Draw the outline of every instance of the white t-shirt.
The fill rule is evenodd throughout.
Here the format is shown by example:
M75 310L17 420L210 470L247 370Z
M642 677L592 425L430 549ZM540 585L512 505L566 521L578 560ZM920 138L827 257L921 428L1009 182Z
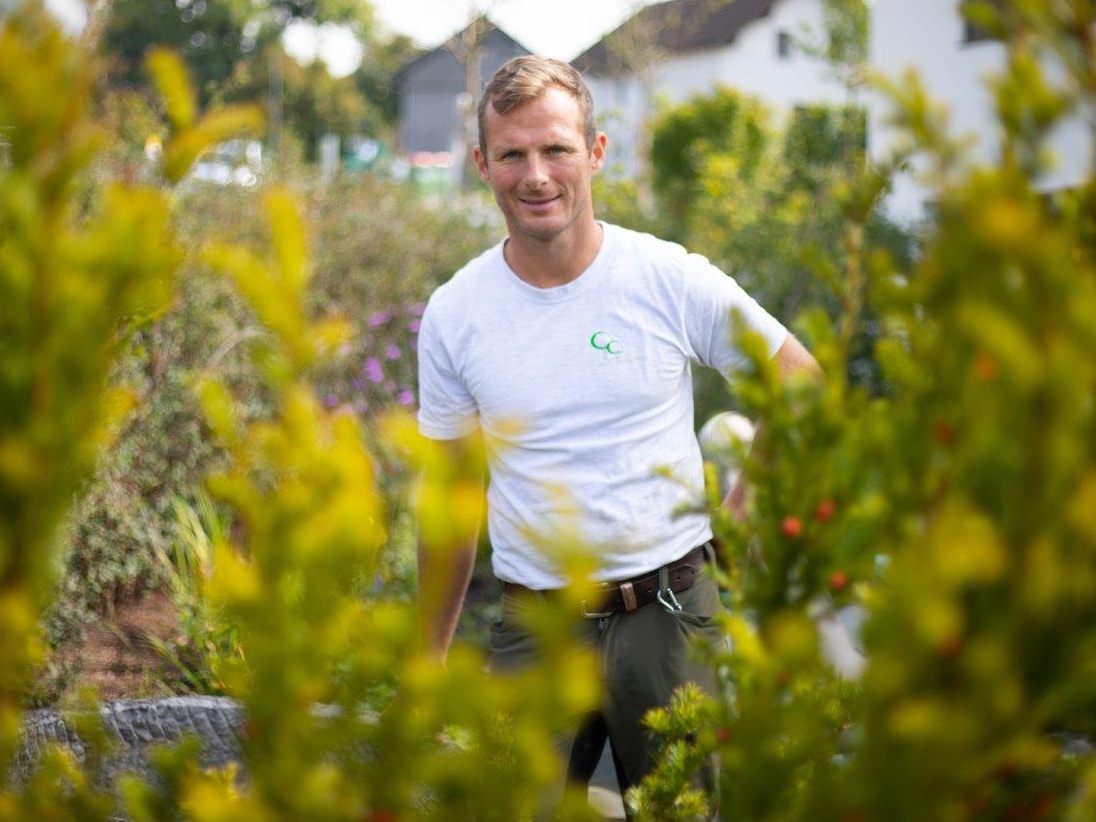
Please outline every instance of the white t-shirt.
M421 434L444 441L483 431L489 459L488 528L495 576L536 589L558 588L566 584L553 560L537 547L543 536L574 533L600 557L599 580L622 579L642 574L680 557L711 536L709 518L702 513L673 517L676 507L699 500L703 484L702 460L694 433L691 360L731 373L746 361L732 343L732 310L763 337L772 354L783 344L787 331L726 275L697 254L651 236L604 224L604 241L594 261L576 280L543 290L523 282L505 263L501 243L474 259L434 292L423 316L418 343Z

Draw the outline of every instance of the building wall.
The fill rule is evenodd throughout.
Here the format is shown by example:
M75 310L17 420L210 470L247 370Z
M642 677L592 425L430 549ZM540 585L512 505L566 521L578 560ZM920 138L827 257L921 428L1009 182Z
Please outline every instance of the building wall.
M443 47L439 47L411 66L401 78L398 86L400 103L399 126L399 147L403 153L453 151L460 136L460 115L458 100L465 88L465 79L463 66L452 53ZM523 48L498 30L488 33L481 53L480 74L482 88L499 66L513 57L529 53Z
M848 103L848 93L838 80L832 76L824 62L810 57L794 46L789 57L780 57L777 48L779 32L786 32L795 40L807 39L821 42L824 32L822 0L783 0L775 4L771 14L747 25L730 45L665 58L651 67L650 82L643 83L635 77L618 78L599 76L587 76L601 122L609 137L609 172L633 177L639 168L643 129L655 111L658 102L680 103L695 95L709 92L720 83L765 100L778 118L797 105L820 103Z
M895 81L908 69L916 70L931 98L947 106L951 135L968 137L972 144L972 160L993 163L1000 153L991 93L985 79L1002 71L1007 61L1003 45L989 39L964 44L964 23L956 2L925 2L921 0L875 0L869 58L874 68ZM1089 176L1092 152L1081 116L1062 124L1048 144L1057 159L1057 167L1038 181L1044 191L1078 184ZM913 172L897 179L886 207L891 216L904 223L923 219L932 192L917 179L924 171L923 163L914 163ZM869 153L878 160L888 155L902 135L886 122L891 108L886 100L874 95L869 102Z
M451 52L440 48L416 63L399 82L399 145L402 152L437 151L448 151L458 123L457 99L464 86L464 73L460 63Z

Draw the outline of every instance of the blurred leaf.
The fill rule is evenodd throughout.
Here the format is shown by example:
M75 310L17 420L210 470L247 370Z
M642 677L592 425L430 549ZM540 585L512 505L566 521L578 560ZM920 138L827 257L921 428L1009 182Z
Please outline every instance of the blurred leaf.
M166 112L175 132L185 132L193 125L196 115L196 103L186 69L180 57L172 50L165 48L152 48L147 52L146 63L156 88L164 102Z

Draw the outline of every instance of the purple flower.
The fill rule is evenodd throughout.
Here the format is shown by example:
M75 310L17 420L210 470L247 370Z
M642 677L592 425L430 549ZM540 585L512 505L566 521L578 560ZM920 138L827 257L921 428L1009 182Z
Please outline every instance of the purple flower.
M411 311L414 314L421 317L425 310L425 304L419 303L412 306Z
M400 390L398 397L398 402L404 406L412 406L415 401L414 393L409 389L404 389Z
M390 343L386 350L386 359L391 360L399 359L401 356L401 350L396 344Z
M385 311L373 313L368 319L367 324L369 328L374 329L384 325L390 320L391 316L389 312Z
M418 333L420 329L421 325L421 321L416 318L407 323L407 329L413 333Z
M371 356L366 359L363 370L366 377L372 384L381 383L384 379L384 375L382 367L378 359Z
M354 377L351 382L352 388L356 391L360 391L365 388L365 384L362 379L358 377Z
M338 405L339 400L337 395L333 393L328 393L325 398L325 406L329 409L331 409Z

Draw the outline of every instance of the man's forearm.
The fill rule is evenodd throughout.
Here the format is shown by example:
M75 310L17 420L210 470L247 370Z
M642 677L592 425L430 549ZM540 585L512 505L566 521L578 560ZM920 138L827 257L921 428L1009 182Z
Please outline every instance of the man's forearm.
M422 492L435 501L434 509L428 507L418 511L419 537L417 548L420 640L422 650L444 660L452 642L474 567L477 548L485 477L483 443L477 434L457 440L436 441L435 445L441 450L428 462L421 478Z
M822 382L824 374L816 360L793 335L789 335L774 356L774 360L780 373L781 379L786 381L801 374ZM745 518L746 508L747 485L744 471L739 471L736 481L723 501L722 506L737 520ZM764 439L764 421L757 421L750 449L750 459L756 455L759 443Z
M477 540L474 536L470 541L440 551L425 545L420 541L418 545L418 586L420 609L420 628L422 647L429 654L435 655L444 660L452 643L475 562Z

